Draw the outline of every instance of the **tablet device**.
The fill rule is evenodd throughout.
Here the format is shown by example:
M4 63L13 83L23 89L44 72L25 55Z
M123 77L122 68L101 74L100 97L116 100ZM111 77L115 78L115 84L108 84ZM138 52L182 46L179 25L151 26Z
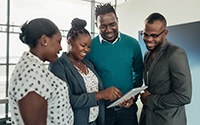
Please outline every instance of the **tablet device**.
M106 107L108 108L115 107L113 106L118 106L120 102L122 102L126 99L130 99L131 97L136 95L140 92L146 89L148 86L141 86L143 87L134 88L128 92L123 96L116 101L111 104L108 106Z

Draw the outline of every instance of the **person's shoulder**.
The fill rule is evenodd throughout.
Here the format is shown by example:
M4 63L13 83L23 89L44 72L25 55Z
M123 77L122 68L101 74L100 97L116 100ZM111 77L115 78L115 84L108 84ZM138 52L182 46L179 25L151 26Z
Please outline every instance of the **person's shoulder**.
M89 60L84 58L83 61L85 65L86 63L86 67L87 65L90 69L94 70L94 66Z
M137 42L137 40L133 37L131 36L120 32L120 37L123 41L123 39L128 39L128 40L133 42Z
M168 46L170 47L167 47L171 50L169 51L173 51L176 52L176 51L185 52L185 50L181 47L177 45L175 45L175 44L168 41Z
M58 63L63 61L65 56L65 51L61 56L57 58L55 63Z
M134 51L138 51L136 50L140 49L140 47L139 43L136 39L129 35L122 33L120 33L120 41L122 41L124 45L125 44L128 46L132 47L134 50Z
M48 69L51 69L52 67L57 67L58 65L59 67L63 67L63 64L65 64L65 58L67 58L66 53L64 51L63 54L59 57L56 60L55 62L52 62L49 64ZM65 56L66 56L66 57Z
M92 42L99 42L99 35L95 36L92 40Z
M187 56L185 50L181 47L172 43L168 41L168 47L166 48L165 53L169 56L169 60L172 59L176 58L176 59L182 55Z
M61 56L57 58L55 62L51 62L50 65L56 65L60 64L63 60L62 54Z
M100 44L99 35L98 35L96 36L92 39L92 41L90 47L91 48L93 48L89 51L91 51L95 48L100 46L97 46Z
M84 58L83 60L84 64L89 65L93 65L88 59Z

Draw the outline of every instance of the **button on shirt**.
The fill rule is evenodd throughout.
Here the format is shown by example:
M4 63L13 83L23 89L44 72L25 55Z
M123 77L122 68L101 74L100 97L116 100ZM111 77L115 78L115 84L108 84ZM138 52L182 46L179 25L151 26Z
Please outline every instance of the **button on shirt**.
M29 52L24 52L23 56L20 59L13 72L10 82L9 95L9 99L11 111L11 116L12 124L20 125L24 125L24 123L20 114L18 103L19 100L23 98L30 92L34 92L38 94L46 100L47 100L48 105L47 118L47 125L72 125L74 120L71 106L69 102L68 88L66 83L55 76L49 71L40 59L36 56Z

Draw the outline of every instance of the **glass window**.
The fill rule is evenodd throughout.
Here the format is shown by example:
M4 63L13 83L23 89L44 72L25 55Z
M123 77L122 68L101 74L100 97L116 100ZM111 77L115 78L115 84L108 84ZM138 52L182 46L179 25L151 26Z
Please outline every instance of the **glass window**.
M0 20L0 24L6 24L7 22L7 0L0 0L0 13L1 17Z
M5 33L0 32L0 43L1 41L0 50L0 64L4 63L5 65L6 61L6 47L7 49L6 45L7 41L6 42L6 37L7 37Z
M25 21L30 20L36 18L47 18L51 20L57 25L59 29L65 30L69 30L70 27L71 29L71 22L73 18L79 18L83 19L87 21L87 24L86 29L88 29L88 31L91 31L91 4L90 2L80 1L75 1L55 0L28 0L19 0L15 1L11 1L11 8L10 20L11 24L16 25L22 25ZM20 48L20 50L16 50L9 49L13 52L9 55L12 56L21 56L22 52L18 52L16 51L21 51L25 50ZM13 38L11 47L16 47L14 46L18 45L22 46L20 42L18 42L18 36ZM63 52L67 50L67 44L66 39L67 38L63 37L61 44L63 48ZM68 33L66 33L62 35L66 35Z
M6 96L6 65L0 65L0 99L7 97Z
M0 118L1 118L5 117L5 104L0 104Z
M6 22L7 12L7 0L0 0L0 16L1 14L0 23L0 40L1 44L0 49L0 64L5 63L6 63L6 33L5 35L6 30L6 26L7 20Z
M76 17L85 19L86 20L88 24L90 24L90 2L83 2L85 1L76 2L61 0L27 0L18 0L16 1L11 1L11 19L10 21L15 23L16 24L20 25L24 23L27 19L28 20L35 18L39 18L41 17L50 19L61 29L69 29L71 26L71 20ZM86 28L90 29L90 25L88 25L89 27Z
M9 46L10 44L10 48L9 50L10 52L9 56L10 54L9 62L12 63L17 63L19 59L23 53L24 51L28 51L29 49L29 48L26 44L22 43L20 39L19 38L19 34L10 34L10 42Z

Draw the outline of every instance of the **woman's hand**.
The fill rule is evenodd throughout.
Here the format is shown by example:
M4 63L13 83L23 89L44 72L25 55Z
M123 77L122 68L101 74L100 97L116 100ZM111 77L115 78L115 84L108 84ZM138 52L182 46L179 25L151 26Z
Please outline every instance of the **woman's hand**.
M96 94L96 99L97 101L102 99L107 100L113 101L116 100L116 99L121 97L122 95L121 91L115 87L112 86L112 87L106 89L98 92Z

